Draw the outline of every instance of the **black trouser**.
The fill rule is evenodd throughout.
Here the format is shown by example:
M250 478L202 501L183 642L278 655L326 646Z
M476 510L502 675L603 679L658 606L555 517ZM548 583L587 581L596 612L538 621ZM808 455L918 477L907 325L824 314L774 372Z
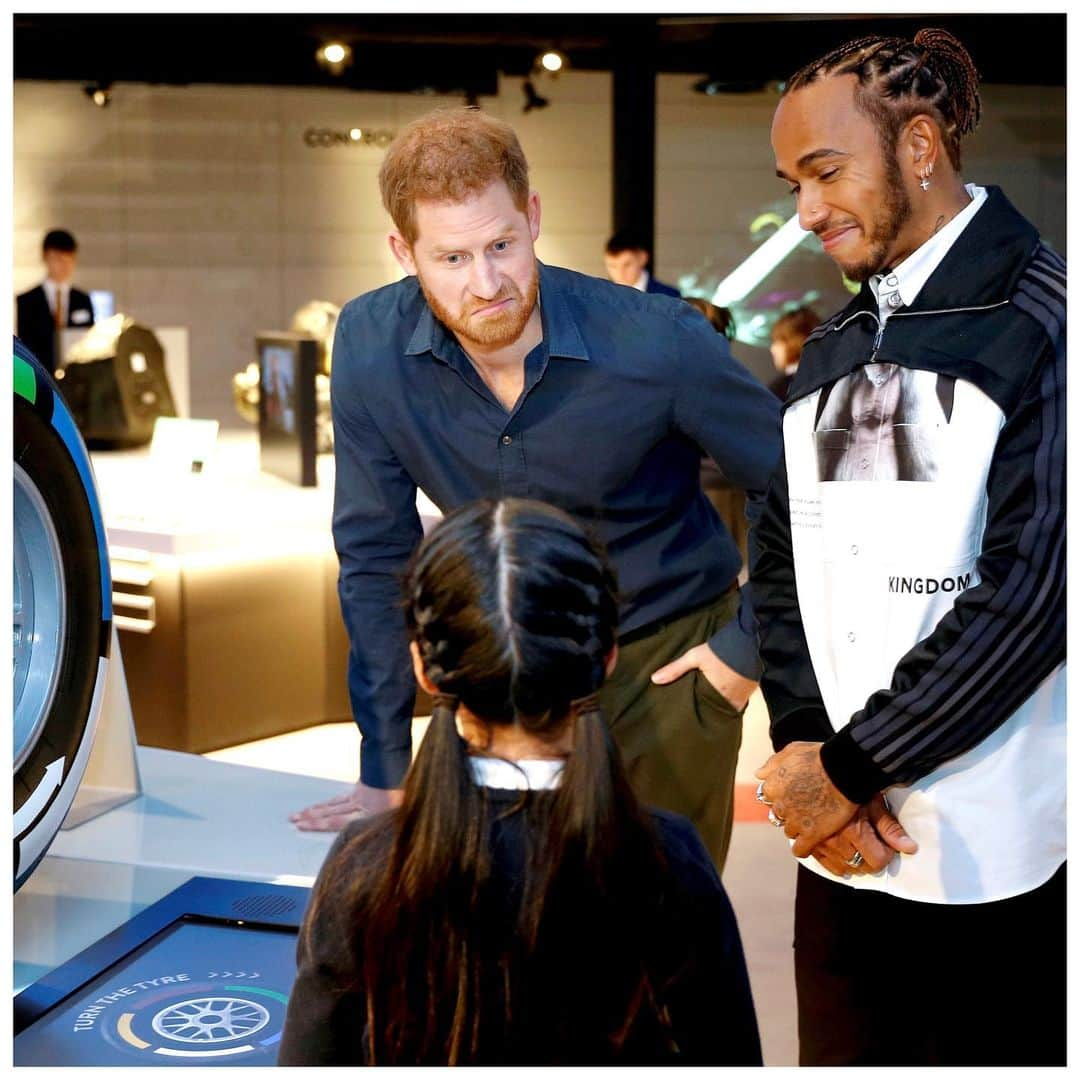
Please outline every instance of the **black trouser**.
M799 866L795 910L795 954L799 1017L800 1065L1064 1065L1066 968L1065 864L1045 884L1021 896L984 904L934 904L901 899L875 891L853 889Z

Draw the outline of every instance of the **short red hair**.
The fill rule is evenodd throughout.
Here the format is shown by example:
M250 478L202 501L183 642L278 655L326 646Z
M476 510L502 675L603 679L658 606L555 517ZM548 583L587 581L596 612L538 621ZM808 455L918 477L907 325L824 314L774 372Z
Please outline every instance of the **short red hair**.
M517 136L509 124L488 115L474 107L461 107L436 111L409 123L389 146L379 173L379 182L383 203L399 232L410 246L416 242L415 205L417 200L460 202L483 191L494 181L504 180L518 210L526 210L529 192L528 166Z

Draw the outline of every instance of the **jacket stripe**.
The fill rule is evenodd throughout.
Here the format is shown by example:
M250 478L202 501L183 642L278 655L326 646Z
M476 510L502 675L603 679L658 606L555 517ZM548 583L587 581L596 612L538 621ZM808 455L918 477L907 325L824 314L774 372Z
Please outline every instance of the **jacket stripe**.
M1014 298L1015 304L1021 296L1027 297L1034 304L1046 309L1050 316L1050 321L1044 318L1038 320L1045 326L1049 326L1056 322L1059 326L1065 323L1066 311L1064 299L1059 301L1055 296L1045 290L1036 288L1027 282L1021 282Z
M1059 272L1064 276L1066 272L1066 264L1064 258L1059 254L1044 244L1040 244L1039 248L1036 253L1036 261L1046 263Z
M1062 325L1051 313L1057 302L1026 275L1014 303L1039 321L1056 342L1055 355L1045 364L1040 383L1042 402L1040 440L1033 459L1034 511L1019 536L1019 559L1001 587L980 603L980 610L951 647L926 670L915 685L889 702L875 715L861 715L853 725L852 736L882 769L901 780L924 775L928 750L933 758L946 759L973 745L1006 718L1061 661L1053 638L1059 638L1063 656L1063 623L1060 614L1064 584L1064 515L1055 511L1064 505L1064 334ZM904 776L906 764L921 759L916 776ZM987 710L984 704L992 699L994 708Z
M1066 284L1064 272L1058 272L1046 262L1036 261L1028 271L1028 275L1041 281L1048 287L1058 292L1064 300L1066 293Z

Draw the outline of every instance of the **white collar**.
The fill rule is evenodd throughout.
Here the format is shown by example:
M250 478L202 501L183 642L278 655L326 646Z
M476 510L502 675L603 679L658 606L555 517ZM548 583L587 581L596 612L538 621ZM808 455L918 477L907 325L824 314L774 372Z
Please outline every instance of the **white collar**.
M506 759L472 755L469 760L474 782L481 786L504 789L527 790L543 790L557 788L566 762L560 759L523 759L512 762Z
M870 285L877 295L880 315L884 321L898 307L911 305L929 278L988 197L986 189L969 183L965 188L972 201L943 227L887 274L876 274L870 277ZM899 302L889 299L895 295L899 295Z
M648 287L648 283L650 279L650 275L647 270L643 270L633 287L639 291L646 292Z

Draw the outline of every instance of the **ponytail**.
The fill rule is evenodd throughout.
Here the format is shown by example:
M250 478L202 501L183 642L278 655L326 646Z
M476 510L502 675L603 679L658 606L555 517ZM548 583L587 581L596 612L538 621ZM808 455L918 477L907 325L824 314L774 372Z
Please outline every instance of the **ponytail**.
M465 928L483 911L482 894L491 872L480 792L472 777L466 745L456 728L457 697L439 692L435 697L431 721L408 774L388 862L368 900L362 902L357 914L364 920L359 928L367 1018L366 1039L370 1064L392 1063L417 1053L420 1059L457 1063L461 1060L465 1038L474 1053L479 1039L479 981L469 957L477 945ZM413 970L418 966L426 973L424 984L418 987L392 973ZM386 949L405 949L407 957L388 966Z
M624 996L610 1002L578 1002L594 1014L596 1029L603 1032L611 1049L617 1052L644 1015L661 1031L668 1024L657 1004L653 960L645 943L661 899L666 865L654 828L634 796L595 692L571 703L572 749L548 819L546 844L535 850L520 916L521 935L540 984L558 981L558 971L549 969L549 957L590 956L623 977L610 983L624 987ZM572 1022L567 1012L555 1012L565 1030Z

